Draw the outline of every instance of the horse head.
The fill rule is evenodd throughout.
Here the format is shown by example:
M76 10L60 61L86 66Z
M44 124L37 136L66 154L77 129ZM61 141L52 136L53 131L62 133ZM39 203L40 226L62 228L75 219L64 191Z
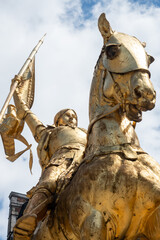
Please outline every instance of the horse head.
M103 97L108 104L113 107L119 104L123 112L125 112L129 120L138 122L142 120L142 111L145 111L153 109L155 105L156 94L150 79L149 65L154 61L154 58L147 54L145 50L145 43L141 43L136 37L130 36L126 34L113 31L109 23L105 17L104 13L99 17L98 26L104 41L104 45L98 62L99 64L99 68L104 72L100 74L103 79L103 85L101 91L103 91ZM91 94L95 95L92 90ZM94 117L90 115L91 119ZM93 103L93 99L90 101ZM92 83L92 88L94 85Z

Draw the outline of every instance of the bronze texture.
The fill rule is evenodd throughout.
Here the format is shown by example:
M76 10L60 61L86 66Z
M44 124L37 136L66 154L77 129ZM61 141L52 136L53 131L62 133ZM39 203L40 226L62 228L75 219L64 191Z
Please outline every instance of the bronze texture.
M87 137L87 144L84 159L81 158L83 150L78 148L85 143L85 136L83 131L72 124L72 126L64 126L65 119L60 119L61 126L52 126L53 129L46 129L29 110L22 106L25 111L25 119L37 141L41 145L38 151L43 170L41 178L22 218L16 223L14 240L24 239L40 240L44 239L51 240L129 240L160 240L160 165L149 156L140 146L132 121L137 122L142 121L142 111L154 109L156 94L150 79L150 73L148 67L154 59L145 52L145 45L134 37L113 31L104 14L99 17L98 26L104 41L104 45L96 65L90 91L89 112L90 122ZM79 167L74 169L73 178L69 175L66 186L63 181L70 166L67 159L72 158L74 152L75 160L80 158L78 162ZM44 218L34 234L35 222ZM50 204L51 208L47 216L43 213ZM72 141L72 137L77 140L76 147ZM56 207L54 202L55 193L57 194ZM67 150L63 148L63 144L67 145ZM26 221L29 227L26 231ZM65 134L70 137L64 139ZM69 139L68 144L65 140ZM45 138L43 134L47 134Z

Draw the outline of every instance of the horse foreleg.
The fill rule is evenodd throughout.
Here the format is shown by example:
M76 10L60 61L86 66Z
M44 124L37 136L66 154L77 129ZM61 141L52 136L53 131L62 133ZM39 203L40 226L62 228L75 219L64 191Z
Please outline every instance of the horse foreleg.
M112 238L107 238L106 231L106 227L104 219L101 213L98 211L92 208L91 213L89 216L87 216L82 225L80 233L80 239L83 240L108 240Z

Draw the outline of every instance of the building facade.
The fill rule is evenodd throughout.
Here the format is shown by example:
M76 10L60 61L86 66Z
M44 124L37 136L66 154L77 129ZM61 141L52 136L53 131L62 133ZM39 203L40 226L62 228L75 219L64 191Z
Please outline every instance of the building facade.
M8 227L7 236L7 240L13 240L13 227L14 227L17 220L22 214L23 210L24 210L26 205L28 201L28 199L25 194L23 194L15 192L11 192L9 196L10 201L9 210Z

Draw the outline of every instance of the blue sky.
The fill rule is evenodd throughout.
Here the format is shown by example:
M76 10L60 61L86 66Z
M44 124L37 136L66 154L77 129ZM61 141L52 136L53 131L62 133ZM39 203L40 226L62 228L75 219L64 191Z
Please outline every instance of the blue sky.
M141 5L146 5L146 3L149 7L151 4L157 7L160 7L160 1L158 0L131 0L131 2L136 2L140 4Z
M88 102L90 86L93 74L94 67L98 58L103 42L97 26L97 19L102 12L106 12L106 16L114 30L127 33L134 36L147 43L147 48L148 53L154 56L156 60L151 67L152 80L157 93L157 103L155 109L150 112L143 113L143 121L137 125L136 130L142 147L159 162L160 150L159 144L160 142L160 110L160 50L159 46L160 32L160 1L156 0L150 1L136 0L138 1L126 0L96 0L91 1L69 0L29 0L25 1L17 0L0 1L0 27L1 31L0 46L0 50L1 62L0 66L1 80L1 104L3 103L8 93L11 79L19 70L32 49L45 32L47 32L47 36L36 57L36 88L35 99L32 110L44 124L52 124L54 115L61 109L68 107L75 109L78 115L79 121L79 126L87 129L88 125ZM6 240L9 204L8 197L11 191L15 191L24 193L37 183L40 175L40 169L36 152L36 144L32 136L26 126L23 134L32 146L34 158L33 175L30 175L28 164L29 153L25 153L20 159L13 163L6 161L2 143L0 142L1 173L0 180L0 240ZM15 149L24 148L24 146L17 144Z
M92 17L92 12L91 10L94 6L95 5L99 2L101 1L95 0L84 0L84 1L82 0L81 3L81 5L83 13L85 19L87 19L91 17ZM157 7L160 7L160 0L129 0L129 2L133 3L137 3L141 6L145 5L146 7L146 4L149 8L152 4L153 5ZM103 0L102 2L104 2Z
M92 17L92 15L91 10L94 5L99 1L95 0L87 0L85 1L81 1L81 5L85 20L86 19L87 19L91 17Z

